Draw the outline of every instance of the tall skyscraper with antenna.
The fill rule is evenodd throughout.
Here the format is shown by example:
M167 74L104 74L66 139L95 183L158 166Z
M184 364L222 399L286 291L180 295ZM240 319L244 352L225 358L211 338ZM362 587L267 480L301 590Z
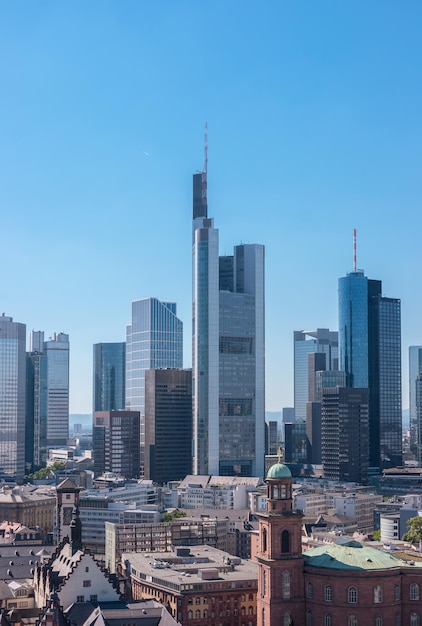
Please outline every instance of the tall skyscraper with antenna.
M354 238L354 270L339 280L339 350L340 362L339 369L346 373L346 383L348 387L369 388L369 467L374 471L402 464L401 432L402 417L401 410L401 304L399 299L383 297L382 292L382 281L367 278L362 270L356 267L356 232Z
M207 176L208 162L206 127L204 169L193 176L193 388L194 472L198 474L231 475L263 475L265 442L264 399L265 388L264 371L264 247L260 245L240 245L235 247L233 255L219 257L219 233L212 218L208 218Z

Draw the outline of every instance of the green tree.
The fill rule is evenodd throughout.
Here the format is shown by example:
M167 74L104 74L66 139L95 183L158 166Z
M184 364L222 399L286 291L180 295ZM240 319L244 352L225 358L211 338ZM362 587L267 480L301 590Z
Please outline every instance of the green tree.
M187 513L184 511L177 509L176 509L170 513L164 513L163 516L163 521L166 522L170 522L176 519L186 517Z
M378 541L379 541L381 537L381 533L380 529L376 529L378 530L374 530L374 532L372 534L373 540Z
M29 474L28 477L35 480L42 480L46 478L56 471L66 469L66 463L63 461L55 461L52 465L42 468L32 474Z
M413 544L422 541L422 517L416 516L417 517L410 518L407 522L408 531L404 534L402 539L409 542Z

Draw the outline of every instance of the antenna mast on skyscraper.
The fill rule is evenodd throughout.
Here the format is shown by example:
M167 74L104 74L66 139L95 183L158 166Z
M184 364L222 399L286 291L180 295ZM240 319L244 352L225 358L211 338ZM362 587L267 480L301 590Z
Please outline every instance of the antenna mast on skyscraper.
M208 126L206 121L204 129L204 165L202 173L202 204L205 209L204 215L207 215L207 178L208 156Z
M357 270L357 264L356 245L356 228L354 228L353 234L353 238L354 260L354 264L353 271L356 272Z

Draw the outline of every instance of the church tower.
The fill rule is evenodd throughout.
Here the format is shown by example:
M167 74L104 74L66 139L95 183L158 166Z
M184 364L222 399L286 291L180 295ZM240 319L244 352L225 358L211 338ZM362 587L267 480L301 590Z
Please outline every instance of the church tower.
M292 487L292 477L288 467L280 463L280 456L279 461L270 468L265 481L267 486L267 505L266 512L259 515L259 538L256 558L258 563L257 626L299 626L305 624L305 609L303 585L303 563L301 541L302 514L293 511Z

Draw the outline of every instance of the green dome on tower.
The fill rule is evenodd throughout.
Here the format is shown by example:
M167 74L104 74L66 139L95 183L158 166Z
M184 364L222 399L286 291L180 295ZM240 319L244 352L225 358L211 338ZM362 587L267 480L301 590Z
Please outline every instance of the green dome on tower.
M292 477L291 473L288 467L282 463L278 462L270 467L267 474L267 479L271 479L290 478Z

